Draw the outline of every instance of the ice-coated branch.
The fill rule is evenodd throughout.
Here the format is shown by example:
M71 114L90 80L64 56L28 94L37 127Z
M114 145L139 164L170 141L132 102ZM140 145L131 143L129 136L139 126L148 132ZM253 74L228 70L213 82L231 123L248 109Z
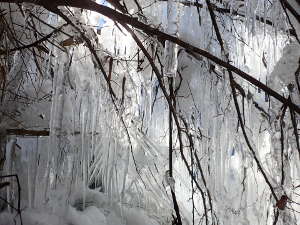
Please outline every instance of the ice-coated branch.
M292 109L300 115L300 108L289 100L281 95L277 92L267 86L249 74L243 71L231 64L215 56L209 52L194 46L178 38L163 32L158 29L139 21L134 17L120 13L106 6L98 4L92 1L88 0L83 1L77 0L71 1L59 0L51 1L51 2L44 0L39 0L35 1L31 0L0 0L0 3L32 3L40 5L53 12L57 11L57 7L62 6L66 6L84 9L93 11L101 14L109 18L114 21L133 26L133 27L141 30L145 33L151 36L155 36L159 39L164 41L169 40L188 50L196 53L231 71L249 82L284 104L288 105Z
M220 14L231 16L234 16L246 18L246 16L244 12L240 12L239 10L227 8L220 7L215 4L212 3L212 9L216 12ZM261 23L264 23L271 26L274 26L274 23L269 19L264 18L264 17L259 15L255 15L255 20ZM201 3L197 2L183 1L179 1L182 5L187 6L194 6L198 8L204 8L204 5ZM282 32L288 32L293 36L297 36L296 32L294 28L292 28L290 29ZM159 0L162 1L168 1L166 0Z
M278 198L271 183L270 182L252 146L251 145L244 126L243 121L238 102L237 97L236 91L234 83L234 78L231 70L228 69L229 76L230 80L230 85L232 90L232 94L234 102L235 107L237 112L238 120L239 120L243 135L247 145L252 154L257 166L263 177L265 181L269 187L272 194L275 200L278 201ZM224 46L224 42L221 35L218 25L216 21L216 18L211 6L210 0L206 0L206 2L208 6L209 11L213 26L222 52L225 56L228 61L229 61L229 53L225 50Z
M46 41L51 38L54 34L58 33L63 27L67 25L68 24L65 24L61 26L60 27L55 29L55 30L44 36L40 39L30 44L26 45L25 45L11 49L4 49L6 50L0 49L0 55L3 55L7 53L7 52L11 52L18 51L34 47L39 47L39 43L40 44Z

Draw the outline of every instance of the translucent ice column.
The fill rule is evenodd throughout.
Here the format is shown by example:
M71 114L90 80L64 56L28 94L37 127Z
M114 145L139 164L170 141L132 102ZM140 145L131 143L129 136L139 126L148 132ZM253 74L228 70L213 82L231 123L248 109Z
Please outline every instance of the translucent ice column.
M176 44L172 42L168 41L165 42L164 57L164 67L164 75L170 77L175 77L176 75L178 61L177 60L177 56L178 48ZM178 31L179 19L179 9L177 3L173 0L168 0L167 5L167 22L166 33L167 33L173 36L177 36Z

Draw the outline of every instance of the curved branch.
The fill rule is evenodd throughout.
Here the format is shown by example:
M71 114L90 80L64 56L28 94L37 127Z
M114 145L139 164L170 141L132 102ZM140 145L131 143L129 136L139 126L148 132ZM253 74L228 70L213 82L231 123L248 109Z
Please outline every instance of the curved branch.
M5 54L7 53L5 52L11 52L27 49L32 47L36 47L41 43L48 40L48 39L52 37L51 36L60 31L63 27L67 25L68 24L65 24L61 26L48 34L40 39L30 44L21 46L19 47L14 48L5 50L0 50L0 55Z
M42 6L49 10L53 12L57 11L57 7L61 6L65 6L79 8L88 10L96 12L101 14L109 18L114 21L124 24L127 24L141 30L148 35L157 37L159 39L164 40L168 40L177 44L182 47L198 54L229 70L246 80L255 86L261 89L268 94L289 107L299 114L300 114L300 108L295 104L290 101L252 76L231 64L226 62L221 59L202 49L196 47L176 37L167 34L157 29L138 21L138 19L118 12L106 6L98 4L90 0L74 0L71 2L64 0L54 0L50 2L46 0L0 0L0 2L7 3L31 3Z

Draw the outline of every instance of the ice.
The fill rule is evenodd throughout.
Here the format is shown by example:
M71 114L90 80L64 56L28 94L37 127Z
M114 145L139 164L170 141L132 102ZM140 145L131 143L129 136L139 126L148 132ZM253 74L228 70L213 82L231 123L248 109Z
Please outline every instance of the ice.
M8 90L12 92L20 87L21 93L29 99L29 103L7 104L17 97L7 93L0 108L7 114L13 114L16 121L0 120L0 129L5 130L12 127L36 130L48 128L50 137L22 137L14 135L7 135L7 144L1 137L1 148L6 148L4 169L1 174L17 174L21 184L21 203L23 224L84 225L100 224L115 225L141 225L172 224L172 214L175 215L171 191L175 192L184 225L199 224L222 224L226 225L273 224L276 212L276 201L257 164L261 165L278 199L284 194L289 196L288 208L280 212L278 224L297 224L299 220L299 182L299 156L289 107L282 118L284 105L234 74L238 100L246 133L254 152L250 151L244 139L237 116L227 72L224 68L198 55L171 42L157 43L158 37L148 37L134 30L164 76L174 78L173 83L176 94L175 110L179 121L183 144L181 150L177 133L179 128L173 123L173 176L169 177L169 120L169 108L158 82L146 57L138 48L131 36L122 26L98 14L74 9L63 9L70 19L77 24L91 42L109 78L105 80L97 61L84 43L72 43L66 47L59 44L69 37L60 33L51 39L59 48L51 43L44 44L50 51L39 56L44 76L31 80L29 74L40 74L31 51L16 51L11 59ZM299 66L299 45L293 36L290 40L286 33L289 27L279 1L248 0L242 1L223 1L210 1L217 7L228 9L229 13L216 13L217 21L229 55L229 62L286 97L291 96L292 101L299 105L299 94L295 74ZM137 1L125 0L126 7L134 17L213 54L222 59L221 50L215 35L205 1ZM14 208L1 203L0 224L20 224L18 214ZM0 193L15 207L18 201L18 189L15 179L4 178L12 184ZM46 11L44 17L51 26L57 27L64 23L62 19ZM80 34L68 25L62 30L80 40ZM44 34L53 29L38 23ZM299 24L292 18L295 29L299 34ZM26 10L39 10L31 5L25 5ZM193 6L187 4L202 4L199 11ZM109 91L108 84L111 85L114 95ZM144 9L140 12L137 2ZM27 78L21 77L26 72Z
M177 62L178 48L178 46L170 41L166 41L165 45L164 54L164 72L165 76L172 77L176 77L178 60ZM178 28L180 21L180 11L179 4L171 0L167 0L167 16L166 33L167 33L173 36L177 36L178 34Z

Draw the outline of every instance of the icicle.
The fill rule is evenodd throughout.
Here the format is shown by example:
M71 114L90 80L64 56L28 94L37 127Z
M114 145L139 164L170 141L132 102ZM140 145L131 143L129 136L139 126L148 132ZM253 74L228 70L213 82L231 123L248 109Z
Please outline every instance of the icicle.
M178 46L172 42L168 41L165 42L164 57L164 72L165 76L171 77L175 77L177 72L178 60L177 58ZM179 14L178 3L177 3L173 0L168 0L167 5L167 24L166 33L167 33L173 36L177 36L178 34L179 18Z

